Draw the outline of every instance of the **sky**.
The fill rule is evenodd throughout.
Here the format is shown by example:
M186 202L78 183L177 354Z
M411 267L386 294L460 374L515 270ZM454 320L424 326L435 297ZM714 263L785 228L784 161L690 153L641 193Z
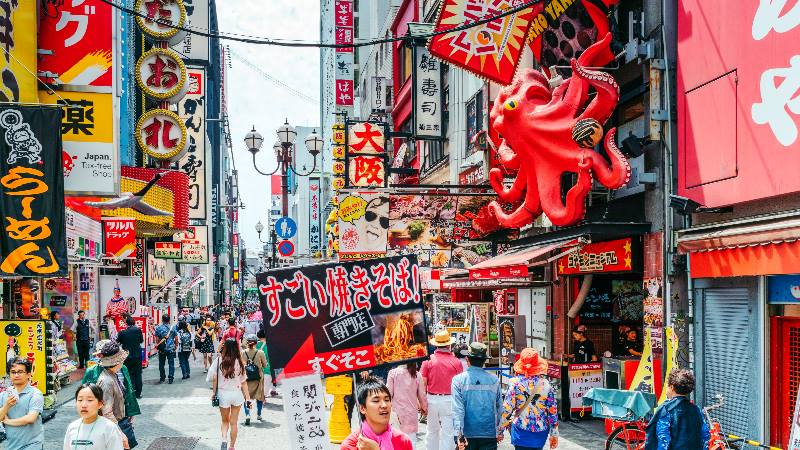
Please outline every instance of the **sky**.
M233 155L238 173L240 199L246 206L239 213L239 227L241 236L248 248L261 247L255 227L258 220L267 225L270 191L269 178L258 174L253 167L252 158L243 141L246 134L253 126L264 138L264 144L256 157L257 165L262 172L270 172L276 168L276 160L272 147L277 138L275 131L287 118L291 125L319 126L319 105L298 98L293 93L263 77L236 56L241 56L274 78L315 99L319 98L319 48L289 48L222 41L222 45L230 45L232 67L227 68L228 112L233 145ZM319 41L319 0L217 0L217 9L220 31L268 38ZM269 235L266 229L260 237L266 241Z

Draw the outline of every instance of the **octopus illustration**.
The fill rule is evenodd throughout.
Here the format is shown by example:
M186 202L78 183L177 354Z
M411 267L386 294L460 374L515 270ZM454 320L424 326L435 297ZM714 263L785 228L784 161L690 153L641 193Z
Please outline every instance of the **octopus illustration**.
M554 225L565 226L581 221L585 212L585 198L592 186L593 178L608 189L616 189L625 185L630 179L630 167L625 157L617 147L614 138L616 129L610 129L604 140L607 159L593 149L603 137L602 124L606 122L616 107L619 96L619 89L611 74L587 69L598 61L608 61L611 34L607 34L604 38L591 46L577 60L571 59L572 76L554 89L545 74L532 69L522 70L511 84L500 91L490 114L491 124L502 137L498 147L499 162L506 168L518 172L510 188L504 185L503 169L495 168L490 171L490 183L502 202L522 202L520 206L510 213L504 212L499 202L493 201L488 207L503 227L516 228L527 225L544 212ZM566 173L577 173L577 182L568 189L566 196L562 198L562 176ZM589 86L595 89L597 95L589 102Z

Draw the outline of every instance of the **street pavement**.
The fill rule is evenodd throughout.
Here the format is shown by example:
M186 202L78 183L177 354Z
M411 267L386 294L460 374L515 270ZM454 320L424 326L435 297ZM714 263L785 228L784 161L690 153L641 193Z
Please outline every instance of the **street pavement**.
M176 378L174 384L157 384L158 378L157 360L153 359L144 373L143 399L138 400L143 414L135 418L136 435L139 442L138 450L191 450L215 450L220 448L220 422L218 410L210 405L211 390L205 381L202 364L198 354L198 361L191 361L191 379L182 381L176 360ZM272 450L291 449L281 397L267 399L263 414L264 422L256 422L254 413L251 427L244 426L244 413L240 414L239 439L236 446L237 450L252 450L268 448ZM77 418L75 410L74 391L79 383L74 383L58 393L58 411L55 417L45 424L45 449L62 449L64 432L68 424ZM604 447L602 437L596 431L597 427L583 423L577 424L566 422L561 425L560 450L596 450ZM154 444L160 437L200 438L195 445L181 446L174 441L165 445L162 440L161 445ZM420 429L420 440L415 443L415 449L424 449L424 423ZM507 434L504 442L499 450L512 450ZM331 449L338 449L337 445L331 444Z

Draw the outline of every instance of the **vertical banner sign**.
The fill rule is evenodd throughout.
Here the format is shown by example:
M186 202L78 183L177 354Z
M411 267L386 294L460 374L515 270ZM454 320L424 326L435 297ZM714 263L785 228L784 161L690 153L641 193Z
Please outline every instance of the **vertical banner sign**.
M0 372L9 373L6 366L7 361L18 355L33 362L31 385L46 395L50 389L47 381L48 375L48 359L47 355L49 344L47 337L47 329L46 320L0 320L0 349L4 349L4 355L0 359ZM36 3L34 2L22 2L26 3Z
M184 59L209 61L209 46L208 37L193 33L186 33L183 39L178 43L172 46L172 49L178 52ZM186 26L192 29L205 30L209 30L209 4L208 0L183 0L183 4L186 11L186 15L187 19Z
M346 158L348 187L383 187L386 183L386 175L385 168L386 162L384 124L370 122L346 122L347 142Z
M328 375L366 370L372 367L401 364L427 357L427 336L416 255L339 264L333 263L266 271L256 276L264 325L269 343L269 360L274 368L283 368L286 375L314 371Z
M282 383L282 387L285 413L290 432L290 439L292 443L292 450L321 449L330 447L330 437L327 430L326 409L324 398L325 393L319 376L315 374L285 378Z
M46 1L41 6L48 13L40 15L38 38L38 48L51 53L39 55L38 70L46 74L43 78L57 85L112 87L112 69L113 53L112 40L113 10L111 5L101 2L67 1L58 3L57 8Z
M178 109L179 115L187 131L187 149L186 153L179 162L179 169L189 176L189 218L201 220L206 219L206 165L207 161L205 142L205 71L201 68L188 68L189 90L183 100L179 102Z
M388 87L387 79L384 77L373 77L370 78L370 94L369 92L371 110L374 112L385 112L387 99Z
M133 259L137 257L136 238L136 220L132 218L119 218L109 217L102 219L103 225L104 242L105 252L104 257L117 260L122 259Z
M320 207L321 197L321 184L319 178L309 178L309 250L313 253L321 250L321 240L322 242L320 221L321 211Z
M37 71L37 16L38 2L32 1L6 0L0 0L0 22L2 26L0 33L0 41L3 49L0 53L0 102L16 102L37 103L37 81L34 75Z
M414 67L413 71L414 77L414 133L417 138L442 138L442 91L441 87L442 79L440 62L431 56L430 52L424 47L417 46L414 50Z
M2 219L0 242L0 276L62 276L68 274L66 246L65 212L60 130L61 110L56 108L14 106L0 106L0 130L5 138L0 139L0 215Z
M352 67L353 63L353 47L336 48L335 73L336 73L335 88L335 104L338 106L353 106L354 88L354 80ZM334 31L336 44L352 44L354 36L353 7L351 0L335 0L334 13L335 30Z
M533 6L500 18L495 19L481 25L447 32L446 31L493 17L518 6L521 2L517 0L443 0L435 28L435 32L445 32L432 37L429 47L432 54L479 76L504 85L509 84L514 77L533 18ZM559 2L554 3L560 6Z
M102 195L117 196L119 184L119 151L114 141L116 122L113 104L113 94L64 91L59 91L56 95L40 90L40 101L44 103L55 103L69 106L65 108L61 123L61 132L63 143L64 186L67 193L78 195Z
M141 292L144 292L146 288L146 260L145 243L144 239L136 239L136 254L132 266L132 275L138 279L141 287Z

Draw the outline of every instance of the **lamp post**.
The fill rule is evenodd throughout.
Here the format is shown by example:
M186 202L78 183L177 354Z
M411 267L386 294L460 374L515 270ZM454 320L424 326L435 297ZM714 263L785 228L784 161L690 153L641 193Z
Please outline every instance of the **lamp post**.
M305 141L307 150L313 157L313 167L308 173L297 172L292 165L294 158L293 149L297 134L294 128L286 121L276 131L278 139L273 146L278 162L276 169L270 173L263 172L257 168L256 157L265 139L253 128L244 138L245 144L252 155L254 168L260 174L266 176L272 176L280 170L281 174L282 202L282 213L283 217L288 217L288 176L289 170L302 177L311 175L316 169L317 157L323 146L323 141L314 129Z
M276 260L276 246L277 236L274 227L271 230L270 237L271 255L272 255L269 259L269 269L274 268ZM264 225L260 221L254 226L258 234L259 241L266 244L266 242L261 239L261 234L264 229Z

